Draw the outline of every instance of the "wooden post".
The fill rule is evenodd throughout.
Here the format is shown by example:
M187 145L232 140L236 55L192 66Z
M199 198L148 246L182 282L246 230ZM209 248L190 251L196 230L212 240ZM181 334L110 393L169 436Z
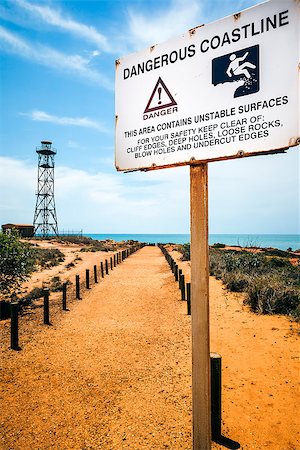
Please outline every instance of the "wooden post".
M111 256L110 258L110 267L112 271L113 269L113 261Z
M109 274L108 263L107 258L105 261L105 270L107 276Z
M210 366L209 325L209 269L208 246L208 184L207 163L196 165L190 165L190 204L191 224L191 284L192 350L192 399L193 421L193 450L211 450L211 444Z
M50 325L49 312L49 289L47 288L45 289L44 290L44 324L49 325Z
M181 289L181 281L182 269L179 269L178 271L178 275L179 289Z
M10 317L10 303L4 300L0 300L0 320L6 319Z
M94 282L97 283L98 283L97 274L97 267L98 266L94 265Z
M80 299L80 276L78 275L76 275L76 299Z
M185 301L184 300L186 299L185 290L185 277L182 273L181 278L181 300Z
M175 281L178 281L178 266L176 263L175 268Z
M86 289L90 289L90 282L89 269L86 269Z
M104 266L102 260L100 264L101 273L101 277L104 278Z
M63 292L62 301L62 306L64 311L68 310L67 309L67 282L64 282L62 286L63 289L62 294Z
M191 284L189 283L186 284L187 300L187 315L191 315Z
M11 349L14 350L19 350L18 335L18 329L19 331L18 322L18 317L19 303L17 302L11 302L10 305L11 326Z
M221 427L222 405L222 390L221 371L222 373L221 365L221 356L217 353L210 353L211 371L211 420L212 436L212 440L216 441L221 438Z

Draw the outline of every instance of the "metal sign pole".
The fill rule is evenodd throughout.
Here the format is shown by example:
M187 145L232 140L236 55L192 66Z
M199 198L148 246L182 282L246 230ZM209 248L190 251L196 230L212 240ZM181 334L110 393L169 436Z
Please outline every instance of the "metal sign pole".
M192 399L193 421L193 450L211 450L211 416L210 393L210 356L209 333L209 266L208 243L208 188L207 163L190 166L191 242L191 288L192 344Z

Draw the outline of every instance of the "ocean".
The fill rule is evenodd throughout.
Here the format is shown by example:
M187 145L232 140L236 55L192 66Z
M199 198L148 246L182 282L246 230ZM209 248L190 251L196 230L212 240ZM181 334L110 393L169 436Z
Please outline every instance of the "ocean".
M222 243L228 245L238 245L246 247L255 246L264 248L265 247L271 247L286 250L289 248L295 250L300 248L300 235L292 234L287 235L281 234L209 234L209 244L211 245L215 243ZM118 242L125 240L135 240L148 243L169 243L182 244L190 242L190 234L108 234L84 234L84 236L99 240L111 239Z

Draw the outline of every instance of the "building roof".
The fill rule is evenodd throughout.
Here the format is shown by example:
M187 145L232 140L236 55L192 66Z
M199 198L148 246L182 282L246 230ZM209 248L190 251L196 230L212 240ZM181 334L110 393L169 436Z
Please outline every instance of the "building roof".
M19 228L24 227L35 227L31 224L15 224L9 223L7 224L3 224L2 227L21 227Z

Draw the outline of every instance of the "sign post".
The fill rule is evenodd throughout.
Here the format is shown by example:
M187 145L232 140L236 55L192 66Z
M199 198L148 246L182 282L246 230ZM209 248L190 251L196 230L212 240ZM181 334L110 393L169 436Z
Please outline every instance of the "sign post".
M196 165L190 165L190 204L191 226L191 308L192 330L192 399L193 421L193 450L209 450L211 447L211 414L210 391L210 355L209 332L209 266L208 243L208 171L207 163Z
M209 270L208 247L208 194L207 163L212 162L257 155L281 153L300 144L299 115L299 28L300 6L299 0L271 0L204 26L193 28L180 36L137 53L126 56L116 61L116 142L115 163L117 171L151 170L186 165L190 166L191 243L191 282L193 382L192 402L193 406L193 450L209 450L211 443L209 318L209 295L208 290Z

